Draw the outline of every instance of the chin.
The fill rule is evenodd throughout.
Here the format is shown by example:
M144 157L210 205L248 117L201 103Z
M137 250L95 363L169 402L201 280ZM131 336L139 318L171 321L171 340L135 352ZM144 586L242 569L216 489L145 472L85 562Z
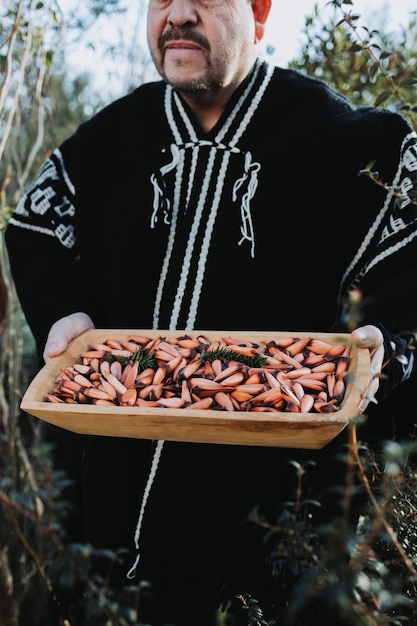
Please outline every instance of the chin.
M193 92L200 91L208 88L210 84L206 72L198 71L192 71L192 68L181 67L180 72L178 67L174 68L164 68L165 70L164 74L167 81L177 89L182 91Z
M181 81L177 80L167 80L177 91L190 94L197 93L208 90L208 86L205 81L193 80L186 80Z

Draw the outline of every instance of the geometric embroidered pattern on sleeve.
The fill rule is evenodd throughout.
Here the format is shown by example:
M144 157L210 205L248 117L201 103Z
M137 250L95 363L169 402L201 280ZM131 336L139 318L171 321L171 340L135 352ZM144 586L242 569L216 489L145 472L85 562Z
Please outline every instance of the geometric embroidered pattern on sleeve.
M73 221L75 213L75 209L73 200L75 192L74 187L68 175L60 150L56 149L47 160L33 183L20 198L9 222L15 226L57 238L62 245L68 249L74 248L76 242Z
M405 210L412 201L407 195L411 190L416 189L417 173L417 135L413 130L403 140L400 152L399 163L396 174L392 183L392 188L387 194L385 201L381 210L360 246L355 256L346 271L341 281L340 294L349 283L356 284L360 283L360 279L388 257L398 252L412 242L417 236L417 231L414 226L415 219L404 219ZM361 262L372 243L376 251L368 263ZM399 208L394 206L396 199L394 190L398 191L404 198Z

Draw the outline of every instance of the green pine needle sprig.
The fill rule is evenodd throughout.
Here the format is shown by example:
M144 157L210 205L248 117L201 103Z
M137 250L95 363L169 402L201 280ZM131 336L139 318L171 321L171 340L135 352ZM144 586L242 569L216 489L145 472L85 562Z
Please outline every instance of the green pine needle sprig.
M257 368L266 366L268 362L266 358L260 355L254 355L252 356L244 355L228 348L218 348L214 350L206 352L204 352L200 355L201 360L205 362L212 362L217 359L224 361L236 361L244 364L249 367Z
M157 366L157 362L155 358L150 354L145 353L140 347L131 357L126 357L116 356L109 354L107 358L109 362L115 361L119 361L124 368L129 362L133 363L138 362L138 371L140 372L146 369L150 368L156 370Z

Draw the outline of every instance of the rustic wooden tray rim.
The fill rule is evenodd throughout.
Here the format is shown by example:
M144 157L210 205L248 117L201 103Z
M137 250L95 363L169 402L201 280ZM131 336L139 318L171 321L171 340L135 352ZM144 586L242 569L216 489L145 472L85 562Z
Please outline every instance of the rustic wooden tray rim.
M341 333L317 333L286 331L274 332L268 331L244 331L180 330L176 331L137 329L93 329L82 334L71 343L66 353L52 360L37 374L25 393L21 403L22 410L48 422L79 433L84 431L88 434L100 434L100 420L105 436L113 433L118 437L117 430L128 432L128 436L143 438L173 438L180 441L183 435L186 440L225 443L247 443L249 434L253 439L253 445L294 445L292 432L297 430L312 437L322 428L326 443L337 435L355 416L355 410L364 391L365 378L369 376L369 351L354 349L352 357L355 372L349 374L345 397L337 412L324 414L314 413L270 412L230 412L218 410L173 409L160 407L114 407L78 404L54 404L42 399L53 386L53 382L61 367L80 361L79 356L91 342L101 343L106 339L125 339L129 335L143 335L149 337L179 337L185 335L203 335L209 338L231 337L258 342L271 340L275 337L312 337L334 343L348 342L349 335ZM307 441L301 447L322 447L322 441ZM80 421L84 415L85 424ZM77 422L71 425L71 419Z

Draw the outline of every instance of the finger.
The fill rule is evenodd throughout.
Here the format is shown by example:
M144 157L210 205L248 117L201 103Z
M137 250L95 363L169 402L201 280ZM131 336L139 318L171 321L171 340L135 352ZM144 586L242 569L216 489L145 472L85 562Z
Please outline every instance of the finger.
M78 336L87 329L95 327L92 321L87 314L81 312L72 314L60 319L52 325L48 335L44 350L43 357L46 364L50 359L60 355L66 350L70 341Z
M383 335L380 329L372 325L366 325L356 329L352 331L351 336L352 340L358 347L365 348L377 348L383 345Z
M64 334L54 333L50 333L46 342L43 355L44 361L47 362L52 358L58 356L63 353L66 349L68 345L68 340Z
M58 356L64 352L67 348L68 342L62 334L61 336L53 336L47 340L44 351L44 361L47 362L51 358Z
M362 401L360 405L358 410L359 414L363 414L365 412L371 401L374 401L374 399L379 387L379 378L374 378L371 382L367 391L366 395Z

